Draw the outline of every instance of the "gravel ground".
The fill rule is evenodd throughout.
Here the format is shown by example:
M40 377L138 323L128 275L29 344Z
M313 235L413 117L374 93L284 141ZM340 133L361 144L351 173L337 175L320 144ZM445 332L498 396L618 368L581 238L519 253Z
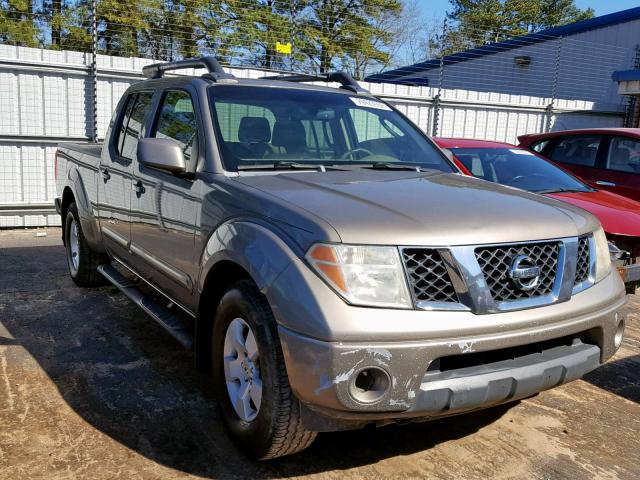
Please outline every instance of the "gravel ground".
M428 423L320 435L312 447L300 454L268 463L253 463L242 456L228 439L218 416L208 377L194 371L192 355L182 350L166 333L113 288L79 289L68 278L59 228L46 230L0 231L0 479L68 479L272 478L489 478L572 479L593 478L640 479L640 296L630 296L627 336L618 354L609 363L582 379L515 404Z

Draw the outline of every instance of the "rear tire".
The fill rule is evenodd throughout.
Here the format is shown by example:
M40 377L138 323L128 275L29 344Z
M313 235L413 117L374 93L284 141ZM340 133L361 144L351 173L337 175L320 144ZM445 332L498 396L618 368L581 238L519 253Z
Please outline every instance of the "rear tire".
M212 365L214 385L222 418L232 438L244 452L253 458L262 460L271 459L299 452L309 446L316 437L316 433L308 431L302 425L299 400L293 395L288 380L274 318L266 299L252 282L244 280L234 284L225 292L216 311L212 342ZM238 401L238 397L246 399L244 406ZM259 392L254 390L258 381L260 385ZM245 396L236 394L244 390Z
M105 279L97 270L97 266L109 262L107 257L91 250L85 239L80 222L76 203L74 202L69 205L64 222L64 242L66 249L69 272L72 279L78 286L85 287L89 287L101 285L105 283Z

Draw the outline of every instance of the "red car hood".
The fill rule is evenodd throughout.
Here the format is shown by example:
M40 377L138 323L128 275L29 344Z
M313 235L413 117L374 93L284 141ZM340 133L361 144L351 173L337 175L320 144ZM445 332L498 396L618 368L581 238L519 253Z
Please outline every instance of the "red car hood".
M629 199L607 191L596 191L592 192L583 192L561 193L546 194L545 196L549 197L572 204L586 210L596 216L600 221L606 233L617 235L640 236L640 202Z

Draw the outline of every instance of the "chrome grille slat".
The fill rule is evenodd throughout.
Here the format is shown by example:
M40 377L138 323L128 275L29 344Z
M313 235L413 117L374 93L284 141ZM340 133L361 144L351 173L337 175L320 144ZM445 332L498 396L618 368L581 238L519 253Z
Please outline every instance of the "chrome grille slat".
M560 242L547 242L479 247L475 249L475 255L494 301L499 302L511 301L548 295L552 293L558 269L558 261ZM509 271L512 261L518 255L526 255L532 259L536 265L540 267L540 275L538 285L531 290L525 291L516 288L509 277Z
M446 267L437 249L421 248L407 248L402 251L403 259L408 276L409 281L415 297L416 301L439 302L458 302L458 298L450 278Z
M578 251L577 258L576 273L574 285L578 285L588 280L590 273L590 263L589 240L589 236L583 236L578 239Z

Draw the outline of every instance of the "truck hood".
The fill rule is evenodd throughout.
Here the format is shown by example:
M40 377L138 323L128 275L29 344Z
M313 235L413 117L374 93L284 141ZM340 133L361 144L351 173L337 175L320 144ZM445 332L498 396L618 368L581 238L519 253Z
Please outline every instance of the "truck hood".
M462 245L525 241L574 236L590 231L598 227L598 222L589 213L562 202L466 176L455 174L357 169L352 171L305 172L241 175L235 179L246 185L275 196L324 220L334 228L344 243L403 245ZM286 218L275 219L286 222Z
M640 202L635 201L607 191L593 191L591 192L579 192L547 194L546 196L570 203L588 211L597 217L601 223L606 233L617 235L634 236L640 237Z

